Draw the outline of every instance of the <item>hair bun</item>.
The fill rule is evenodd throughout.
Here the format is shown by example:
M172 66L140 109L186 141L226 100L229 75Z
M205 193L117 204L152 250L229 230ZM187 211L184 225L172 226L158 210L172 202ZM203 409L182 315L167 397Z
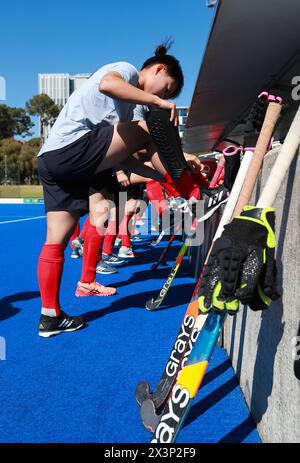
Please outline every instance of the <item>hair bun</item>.
M155 55L158 56L163 56L167 54L167 47L164 45L160 45L156 48L155 53Z

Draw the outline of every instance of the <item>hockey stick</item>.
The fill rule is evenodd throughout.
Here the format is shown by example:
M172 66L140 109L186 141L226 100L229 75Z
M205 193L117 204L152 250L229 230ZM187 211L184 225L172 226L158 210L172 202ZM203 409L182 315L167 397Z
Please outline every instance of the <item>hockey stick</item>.
M156 240L152 240L151 245L152 246L154 247L158 245L165 235L167 235L172 229L173 228L177 227L180 223L181 225L181 217L177 222L172 224L168 227L166 229L162 230L160 234Z
M152 399L154 409L158 412L165 403L178 374L178 372L184 365L200 330L205 321L205 316L199 315L198 302L199 290L203 272L205 267L205 263L184 316L183 321L172 349L164 371L158 384L155 391L150 395L150 385L145 381L140 382L137 386L136 391L136 400L140 405L147 399ZM251 150L246 150L240 168L218 227L212 242L218 238L222 232L224 225L229 222L232 216L235 206L249 167L253 153ZM143 423L147 429L151 429L151 415L146 410L141 410L141 415ZM234 147L228 147L227 150L231 152Z
M187 361L179 375L170 395L169 399L161 415L157 417L156 427L152 442L174 442L180 430L190 408L193 399L196 395L200 387L206 371L208 364L217 341L226 317L226 313L219 313L212 310L207 317L204 325L195 343ZM249 174L242 189L241 196L244 201L238 201L239 209L235 208L234 214L239 214L242 207L246 205L249 201L255 185L257 176L274 129L275 125L280 113L280 104L276 103L271 103L268 108L264 124L259 137L253 158L250 165ZM285 171L282 177L282 164L276 161L268 180L267 185L272 191L272 196L269 192L259 200L258 205L272 205L272 200L271 196L275 197L280 187L280 182L273 183L272 172L275 178L279 169L281 182L288 168L285 162ZM293 156L300 141L300 116L294 122L287 137L287 148L278 156L281 160L287 150L293 149ZM292 131L292 137L288 136ZM145 402L147 406L148 401Z
M158 309L163 301L182 262L187 250L189 247L189 239L186 239L180 249L176 259L168 276L161 290L156 298L152 298L146 301L146 305L145 306L147 310L153 311Z
M150 270L153 271L157 270L157 269L162 262L166 256L172 244L176 237L177 231L178 231L180 227L178 225L175 230L173 234L171 236L166 247L164 249L158 260L151 266Z
M176 379L179 370L183 365L195 341L199 331L205 320L204 316L198 314L198 301L197 301L203 269L193 292L190 302L188 306L181 326L164 371L155 391L151 395L149 383L143 380L137 385L136 392L136 400L140 406L145 399L152 399L154 406L157 411L163 406ZM233 187L218 228L219 232L214 238L215 240L219 236L224 225L230 220L240 191L249 167L253 152L249 150L245 152L242 164ZM224 155L236 155L240 148L229 146L224 151ZM145 426L148 427L146 417L142 416L142 420Z

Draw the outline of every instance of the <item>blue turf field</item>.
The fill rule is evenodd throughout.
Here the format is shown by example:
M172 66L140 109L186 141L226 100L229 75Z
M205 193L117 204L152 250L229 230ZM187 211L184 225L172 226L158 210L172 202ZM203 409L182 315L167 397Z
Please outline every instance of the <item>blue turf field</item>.
M83 314L89 326L77 332L64 334L48 339L37 336L40 304L36 272L37 259L45 237L45 218L22 221L23 219L44 216L43 205L6 205L0 204L1 263L0 283L0 335L6 340L6 360L0 361L0 442L148 442L150 435L141 425L134 397L135 386L140 379L147 379L154 386L165 365L194 285L188 273L188 262L184 262L167 299L166 309L152 314L143 308L146 299L160 288L178 251L179 243L175 243L169 255L168 264L155 273L149 270L151 264L160 253L164 242L158 249L152 250L148 238L135 250L145 251L144 255L120 269L118 274L107 276L99 275L100 282L117 286L119 294L110 298L75 298L74 293L81 268L81 259L73 261L68 247L61 291L62 309L71 314ZM219 347L215 352L202 388L179 436L178 442L260 442L256 431L225 351Z

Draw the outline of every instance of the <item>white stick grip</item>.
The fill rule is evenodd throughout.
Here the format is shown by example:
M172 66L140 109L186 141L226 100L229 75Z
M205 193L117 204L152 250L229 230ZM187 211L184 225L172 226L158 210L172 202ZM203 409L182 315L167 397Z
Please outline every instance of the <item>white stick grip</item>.
M225 225L229 223L231 220L243 185L250 165L253 154L253 151L245 151L242 161L231 192L220 221L216 232L214 237L214 241L219 238L223 231Z
M300 107L299 107L281 149L268 178L268 179L257 204L257 207L270 207L272 206L293 159L300 145Z

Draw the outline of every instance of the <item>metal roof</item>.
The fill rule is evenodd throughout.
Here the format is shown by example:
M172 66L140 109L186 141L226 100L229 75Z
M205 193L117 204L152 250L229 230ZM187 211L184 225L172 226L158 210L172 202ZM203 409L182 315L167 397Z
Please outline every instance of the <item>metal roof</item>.
M279 125L276 134L277 138L284 137L294 112L300 103L300 91L298 100L292 98L292 78L298 75L300 80L300 0L219 0L203 60L200 69L193 96L183 141L183 147L186 152L207 152L218 147L225 137L239 142L243 131L241 121L261 91L268 90L283 97L284 103L288 103L288 110Z

